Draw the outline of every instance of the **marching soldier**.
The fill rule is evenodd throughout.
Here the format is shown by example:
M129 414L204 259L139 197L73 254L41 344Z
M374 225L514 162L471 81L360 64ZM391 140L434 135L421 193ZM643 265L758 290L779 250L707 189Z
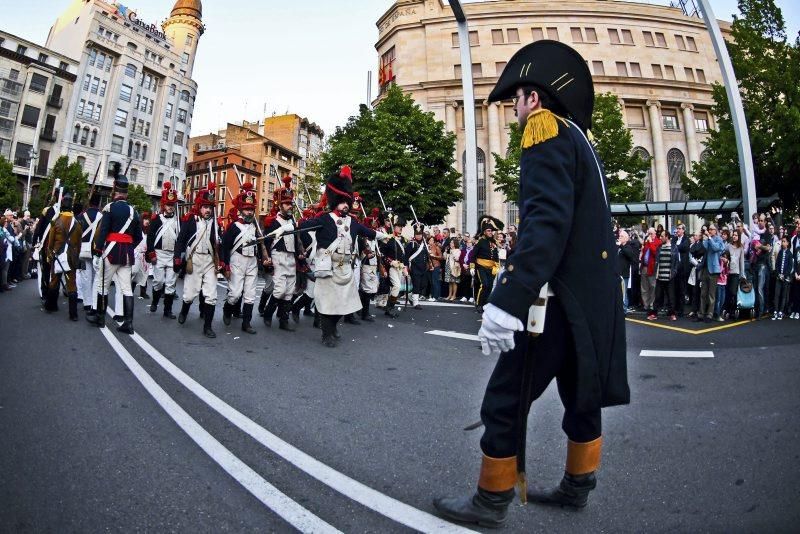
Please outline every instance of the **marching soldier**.
M116 276L115 284L121 290L123 303L123 324L116 329L120 332L134 334L133 323L134 300L131 285L131 272L134 261L134 251L141 241L142 233L139 216L135 209L127 203L128 181L126 176L120 175L120 163L114 163L113 201L104 207L99 230L95 236L93 251L99 265L94 267L99 271L100 278L97 284L96 313L88 315L87 320L98 327L104 327L106 311L108 303L108 293L112 279Z
M387 217L388 223L393 229L393 234L389 240L381 245L381 253L388 274L387 278L389 283L388 299L385 309L385 315L395 319L399 316L399 312L396 306L400 292L402 281L407 274L405 250L405 242L402 236L402 229L406 226L406 221L398 214L390 213Z
M45 302L45 310L49 312L58 311L58 297L61 283L65 282L69 303L69 318L73 321L78 321L77 302L78 298L76 280L76 271L78 267L81 243L81 227L73 215L72 210L73 197L69 192L62 197L60 214L53 220L51 231L46 243L46 254L48 262L52 266Z
M96 294L95 289L95 277L99 274L95 271L92 259L92 244L99 225L102 214L99 208L99 195L93 193L89 201L89 207L81 213L78 219L81 226L82 236L82 240L80 252L80 258L83 268L77 271L77 283L84 300L84 311L87 312L93 308L93 301Z
M304 223L303 228L321 226L316 231L317 247L315 257L315 304L320 314L322 330L322 341L325 346L333 348L337 345L339 336L337 329L337 323L342 316L358 311L361 307L358 291L358 281L353 275L353 262L356 251L356 242L359 236L371 239L382 239L389 236L365 227L349 216L350 208L353 200L351 168L345 165L339 173L329 177L326 186L326 191L330 213L319 216Z
M178 193L172 187L170 182L164 182L160 203L161 213L153 219L147 237L147 261L152 265L153 273L153 297L150 308L151 313L156 313L162 295L164 299L163 317L171 319L177 318L173 312L173 302L175 297L177 281L177 274L173 268L174 249L181 226L179 219L176 214L175 209L178 199Z
M218 242L217 230L214 218L214 208L216 201L215 184L210 183L208 187L200 191L195 200L195 208L197 215L192 215L181 226L173 254L173 268L176 272L185 271L181 310L178 316L178 324L184 324L193 301L200 295L204 322L203 333L207 338L215 338L216 334L211 327L217 302Z
M229 224L223 236L221 251L223 270L228 281L228 293L223 309L223 321L226 326L230 324L237 302L243 302L242 319L242 331L251 334L257 333L251 326L258 274L258 262L260 258L266 264L266 258L256 245L256 239L259 233L255 222L256 194L251 183L244 183L239 195L233 200L241 215L235 222Z
M369 312L370 301L378 291L379 285L379 269L380 261L376 253L377 245L374 241L364 238L359 238L361 258L360 285L359 294L362 306L361 313L361 319L368 322L374 322L374 317ZM367 223L366 227L373 227Z
M386 311L391 286L388 275L388 266L383 261L383 256L379 254L380 259L379 272L379 284L377 293L375 298L376 308ZM377 229L389 234L393 233L390 218L391 212L383 212L378 208L373 209L373 215ZM382 245L378 244L375 252L380 253Z
M310 307L314 299L313 252L316 248L315 233L314 231L300 233L299 238L303 248L303 254L307 259L307 266L308 272L305 273L305 282L303 290L297 296L293 302L291 310L294 322L299 322L300 311L303 310L305 315L311 315ZM316 216L316 211L310 207L303 211L301 220L297 223L301 225ZM320 327L317 323L314 327Z
M267 305L263 317L265 325L271 326L273 313L277 310L280 329L292 332L296 328L289 322L289 317L295 292L297 273L297 260L304 258L301 245L296 234L267 238L265 242L274 271L273 275L274 285L272 296ZM265 223L265 233L269 233L283 227L285 232L291 232L298 229L292 214L294 207L294 192L291 188L291 177L286 175L283 179L284 186L274 192L273 205L277 210L277 214L273 217L268 217Z
M474 277L477 275L478 285L478 291L475 303L477 311L483 314L483 308L488 300L492 290L495 278L499 271L500 266L498 249L495 239L495 232L503 229L503 223L497 219L488 215L483 215L479 221L480 232L481 236L475 244L470 259L470 275Z
M423 309L419 302L419 298L424 292L428 285L428 269L430 261L430 255L424 240L424 226L421 222L414 224L414 239L406 245L405 251L405 255L408 260L408 269L412 284L411 304L416 309Z
M595 488L601 453L601 408L630 402L626 366L625 326L619 283L615 273L615 242L601 164L585 133L591 126L594 90L586 63L576 51L559 42L545 40L526 45L512 57L487 101L492 102L514 98L515 110L523 131L520 170L520 220L517 244L484 310L479 336L484 354L501 353L487 387L480 415L485 428L481 441L483 459L476 493L465 497L435 499L434 504L444 517L490 527L503 525L518 482L521 497L540 503L574 507L586 506L589 492ZM562 427L568 439L564 477L555 489L525 491L525 434L530 403L541 395L555 377L564 409Z

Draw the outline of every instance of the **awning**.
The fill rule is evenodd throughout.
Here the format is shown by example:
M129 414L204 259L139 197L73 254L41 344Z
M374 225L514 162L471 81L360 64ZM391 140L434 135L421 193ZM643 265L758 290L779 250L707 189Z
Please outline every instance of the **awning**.
M722 199L718 200L694 200L659 202L636 202L610 205L612 216L648 216L671 215L705 215L728 214L734 211L741 215L743 208L743 199ZM757 199L757 211L766 211L780 199L776 194L770 197Z

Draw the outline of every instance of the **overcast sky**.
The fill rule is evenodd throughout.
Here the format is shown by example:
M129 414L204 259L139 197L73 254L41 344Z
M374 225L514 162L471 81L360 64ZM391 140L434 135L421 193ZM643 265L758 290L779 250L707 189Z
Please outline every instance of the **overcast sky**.
M367 71L377 69L378 60L374 47L377 36L376 21L391 4L392 0L353 0L346 2L331 0L203 0L203 17L207 30L200 40L194 75L199 87L191 134L199 135L215 131L227 121L257 120L273 113L294 112L318 123L329 135L338 124L343 125L367 97ZM4 30L43 45L50 27L58 16L69 4L71 0L38 0L26 2L0 0L0 27ZM122 0L121 3L136 10L141 20L148 22L159 22L168 16L174 0ZM800 27L800 3L796 0L777 0L786 20L789 35L796 35ZM717 18L731 21L731 14L737 11L736 0L710 0Z

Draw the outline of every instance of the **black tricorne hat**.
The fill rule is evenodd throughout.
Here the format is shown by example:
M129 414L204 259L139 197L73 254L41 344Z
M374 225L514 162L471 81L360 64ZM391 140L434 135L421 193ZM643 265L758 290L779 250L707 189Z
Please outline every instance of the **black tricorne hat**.
M561 42L549 40L540 40L525 46L515 53L508 62L495 87L488 98L489 103L514 98L519 87L530 86L538 87L559 103L569 116L583 130L590 130L594 101L594 92L591 74L585 61L576 50Z

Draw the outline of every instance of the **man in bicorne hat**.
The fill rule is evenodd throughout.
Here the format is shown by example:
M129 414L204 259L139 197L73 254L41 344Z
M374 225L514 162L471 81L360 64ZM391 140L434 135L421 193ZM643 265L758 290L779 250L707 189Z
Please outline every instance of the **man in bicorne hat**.
M478 289L475 301L476 308L479 313L483 313L483 308L488 300L493 288L494 280L499 271L500 266L498 249L496 241L496 233L504 228L503 223L492 216L484 215L479 220L479 232L475 234L480 236L473 248L470 258L470 275L476 277Z
M176 291L177 275L173 268L173 261L175 245L180 231L181 224L176 214L175 209L178 199L177 191L173 189L170 182L164 182L162 192L160 204L161 213L153 220L147 238L147 260L153 267L153 299L149 309L153 313L157 312L159 301L163 295L164 305L163 318L176 319L172 309Z
M484 395L481 416L485 429L480 442L483 456L476 492L465 497L435 499L434 506L449 519L493 527L503 525L517 484L522 500L572 507L586 506L589 492L595 488L601 453L601 408L629 403L627 376L624 316L615 265L615 241L602 166L586 134L591 124L594 94L591 77L583 57L563 43L545 40L525 46L511 58L488 100L494 102L513 98L519 123L523 129L520 174L518 242L485 306L479 336L484 354L501 353ZM554 489L526 491L525 464L525 432L530 403L539 397L555 377L564 410L562 426L567 438L564 478Z

